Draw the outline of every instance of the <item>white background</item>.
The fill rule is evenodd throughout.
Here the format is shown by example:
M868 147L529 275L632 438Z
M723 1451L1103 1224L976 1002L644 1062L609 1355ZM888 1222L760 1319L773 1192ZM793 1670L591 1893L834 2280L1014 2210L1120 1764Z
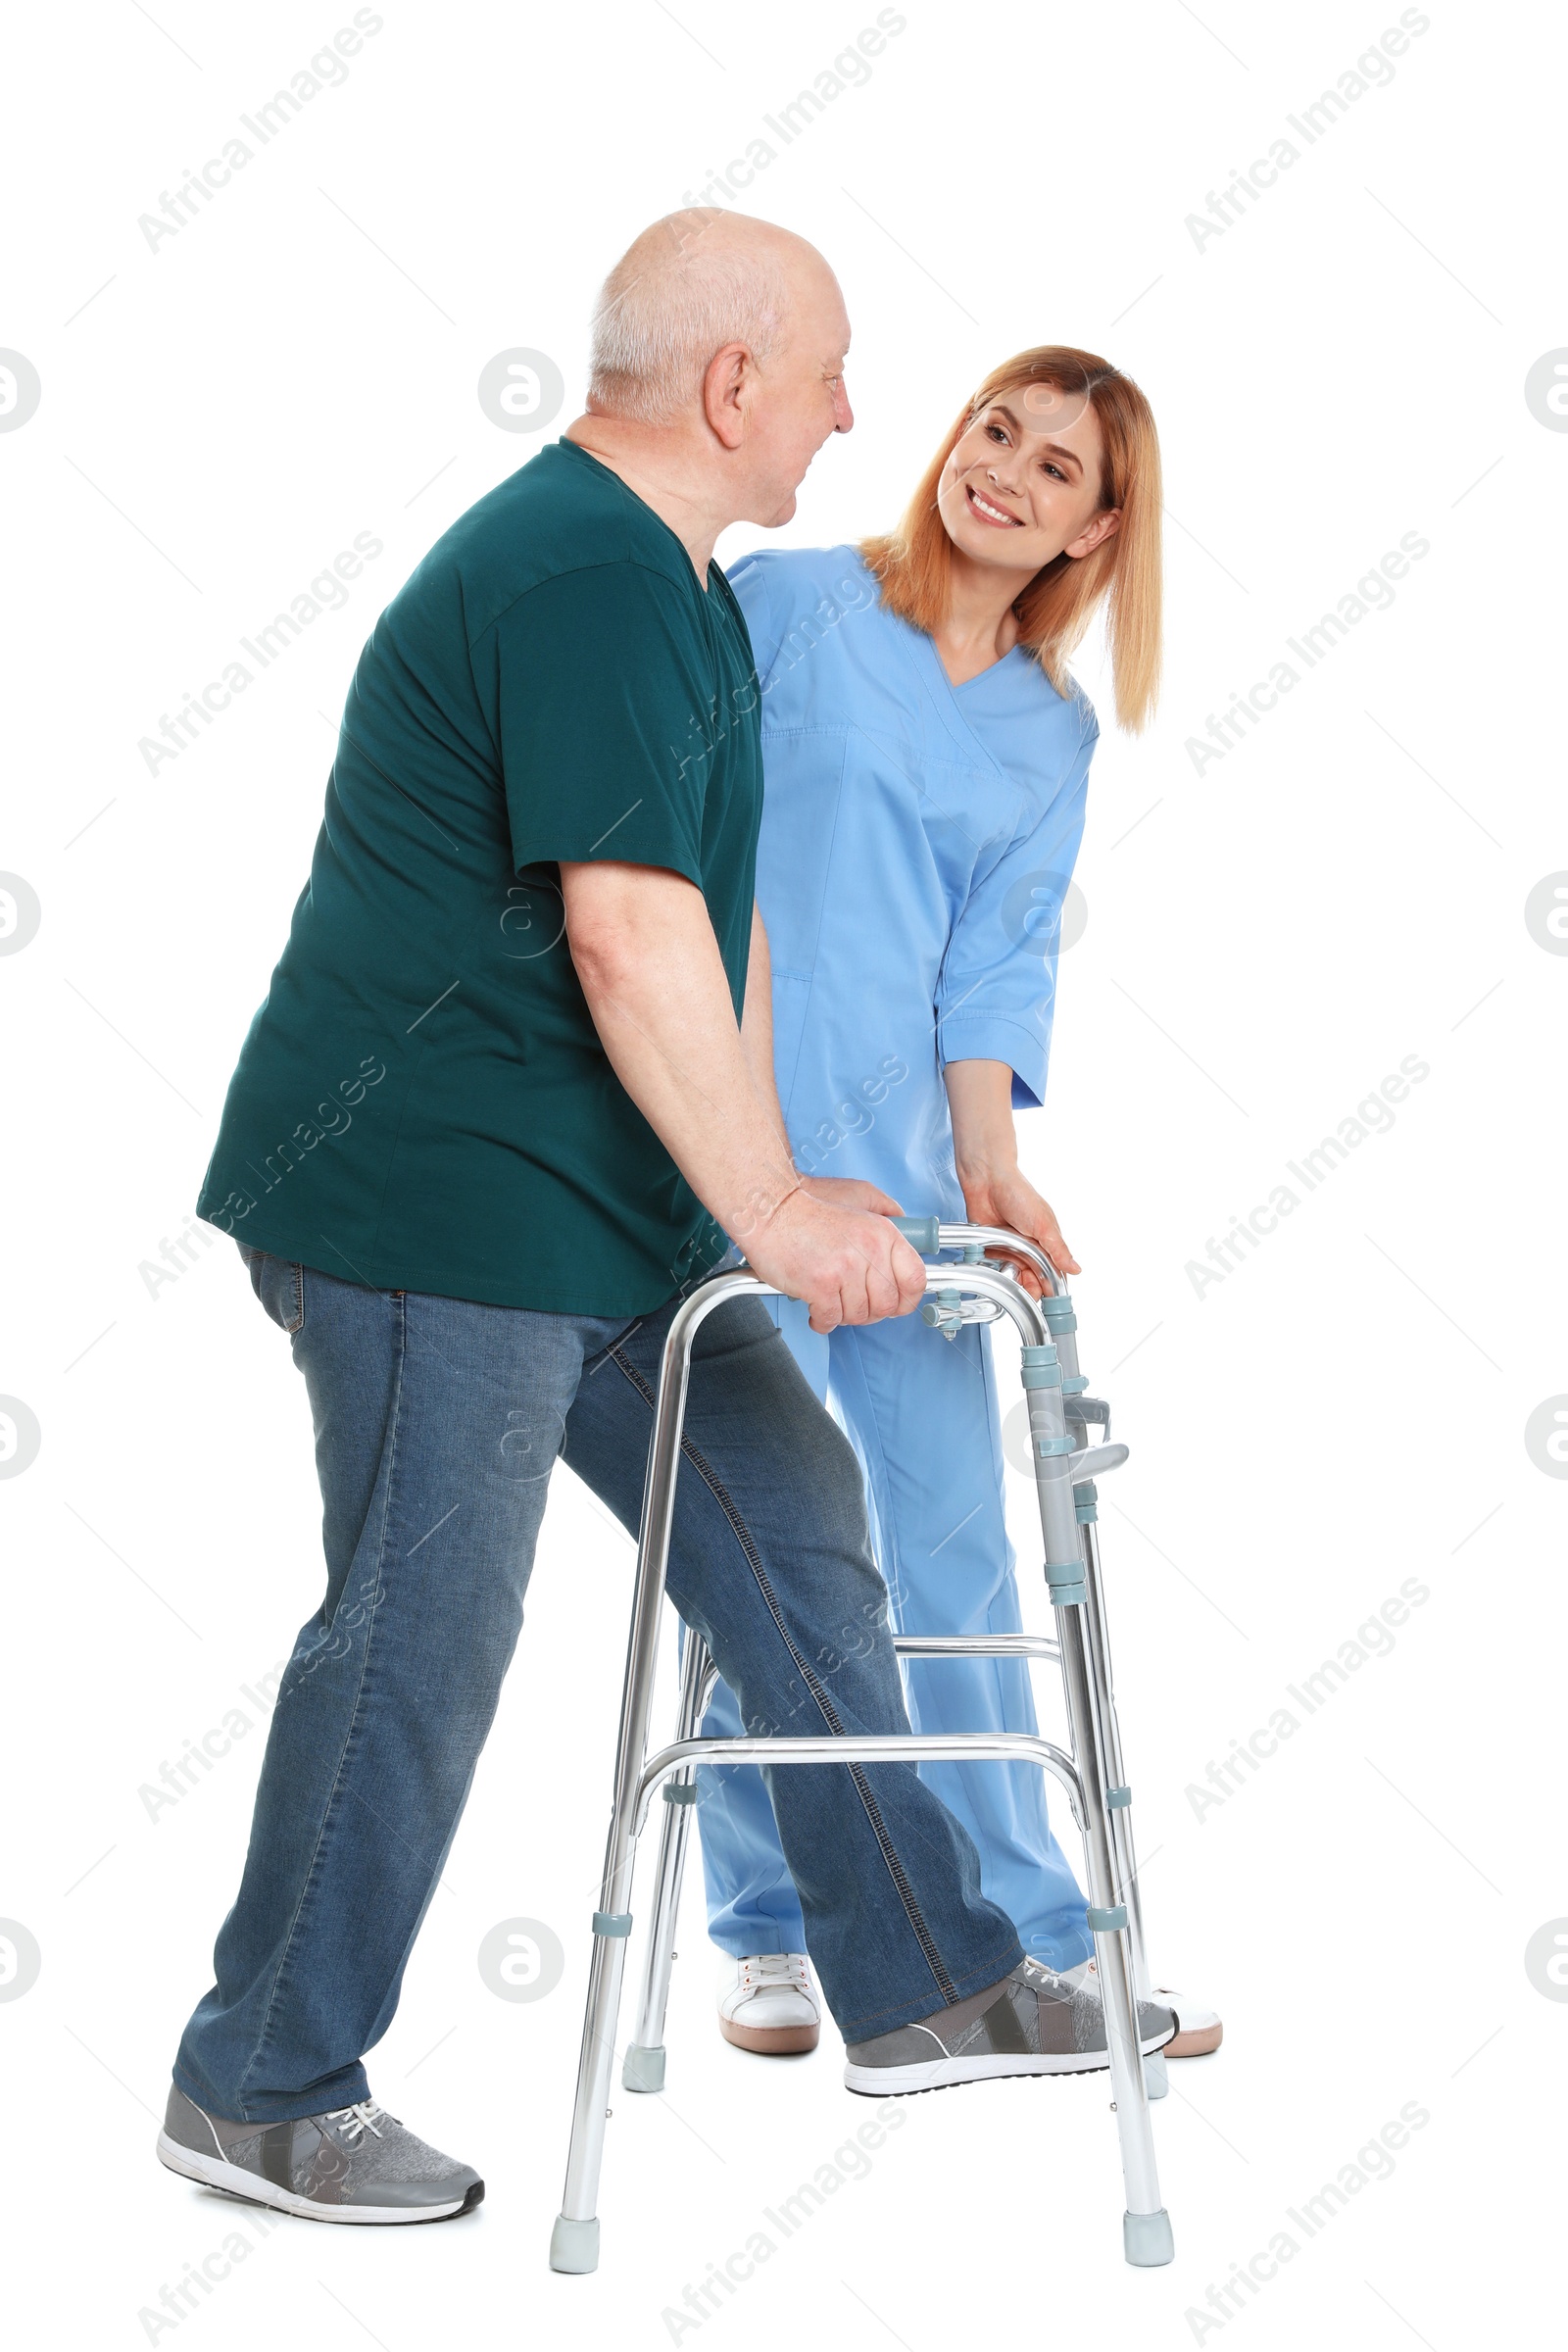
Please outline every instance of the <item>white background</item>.
M391 0L352 68L155 251L136 224L352 16L318 0L248 9L95 0L13 26L3 164L11 244L0 334L42 377L37 415L0 440L8 692L0 859L42 903L37 938L0 962L8 1111L1 1390L37 1415L38 1458L0 1487L6 1627L2 1914L38 1940L38 1982L0 2008L9 2327L19 2342L747 2345L1061 2341L1458 2347L1557 2321L1564 2007L1526 1976L1526 1942L1568 1910L1558 1797L1564 1486L1526 1452L1527 1417L1563 1391L1562 956L1526 928L1526 896L1568 863L1557 713L1565 436L1526 406L1526 372L1568 340L1560 243L1562 32L1543 12L1437 4L1394 72L1309 147L1286 126L1398 19L1374 3L907 10L872 72L786 148L762 126L876 18L870 2L520 9ZM854 322L855 434L820 454L785 539L813 545L888 523L972 383L1005 353L1056 339L1103 351L1148 389L1167 466L1169 663L1158 725L1122 738L1092 649L1078 665L1103 721L1080 874L1089 927L1063 959L1051 1103L1027 1123L1026 1156L1079 1252L1083 1358L1135 1449L1102 1513L1121 1691L1157 1973L1222 2008L1227 2041L1154 2112L1176 2265L1129 2272L1104 2077L915 2100L882 2151L721 2307L684 2328L664 2317L872 2112L841 2089L834 2041L796 2066L750 2061L720 2044L694 1872L662 2100L615 2096L596 2278L550 2274L622 1655L631 1547L563 1474L547 1518L520 1660L371 2082L395 2113L486 2174L483 2213L450 2230L277 2230L161 2172L151 2154L172 2050L238 1876L263 1729L154 1821L137 1792L279 1658L319 1599L318 1510L304 1394L225 1243L151 1294L140 1267L187 1224L230 1070L306 874L341 697L373 616L447 523L540 445L480 412L479 369L512 345L552 355L576 412L593 290L631 235L762 135L777 152L741 203L812 237L839 270ZM362 531L385 553L193 746L150 774L137 745ZM1186 744L1409 531L1431 551L1239 747L1198 774ZM1431 1074L1239 1268L1199 1296L1187 1268L1407 1055ZM1430 1598L1242 1788L1200 1815L1187 1791L1410 1577ZM563 1937L565 1978L537 2003L496 1999L475 1966L481 1936L520 1915ZM1311 2241L1286 2219L1409 2101L1431 2119ZM1300 159L1225 233L1197 245L1186 218L1283 134ZM255 2251L162 2334L137 2316L239 2226ZM1286 2228L1300 2251L1223 2322L1204 2293ZM1032 1621L1044 1619L1024 1491L1015 1502Z

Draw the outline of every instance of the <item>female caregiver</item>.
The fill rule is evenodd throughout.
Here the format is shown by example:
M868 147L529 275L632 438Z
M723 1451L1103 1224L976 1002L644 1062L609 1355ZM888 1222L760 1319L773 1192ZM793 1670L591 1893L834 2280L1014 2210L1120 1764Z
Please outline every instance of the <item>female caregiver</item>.
M1033 1238L1061 1272L1079 1272L1051 1208L1018 1167L1012 1106L1038 1107L1045 1093L1061 906L1079 845L1097 719L1065 663L1103 601L1119 723L1140 730L1155 700L1160 641L1160 466L1154 420L1138 386L1093 354L1049 346L1021 353L988 377L945 440L894 533L854 548L759 552L729 572L749 625L761 691L765 792L756 885L771 953L774 1065L785 1131L804 1174L866 1179L913 1212L1010 1228ZM971 1324L950 1343L915 1318L815 1334L803 1304L770 1301L802 1372L846 1427L863 1468L874 1545L901 1634L1020 1631L1012 1553L1004 1529L999 1407L987 1331ZM773 2056L814 2047L821 2014L797 1899L759 1770L704 1768L699 1812L712 1938L729 1957L718 2000L721 2033L738 2046ZM1015 1921L1027 1951L1062 1975L1089 1962L1085 1899L1048 1823L1042 1774L1020 1763L921 1764L918 1768L975 1839L986 1892ZM975 1659L908 1663L909 1719L922 1731L1037 1730L1025 1663ZM1171 2057L1217 2047L1219 2019L1164 1991L1180 2022ZM732 1695L719 1684L703 1727L710 1735L742 1730Z

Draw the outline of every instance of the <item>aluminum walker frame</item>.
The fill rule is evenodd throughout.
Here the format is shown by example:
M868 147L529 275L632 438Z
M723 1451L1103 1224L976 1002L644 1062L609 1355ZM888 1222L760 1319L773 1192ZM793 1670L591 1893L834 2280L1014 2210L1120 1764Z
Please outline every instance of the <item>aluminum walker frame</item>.
M1071 1754L1037 1736L1000 1733L700 1738L697 1731L718 1671L701 1638L687 1633L675 1741L649 1755L648 1735L693 1338L706 1316L732 1298L774 1294L749 1267L717 1274L694 1291L673 1316L663 1349L641 1516L632 1617L620 1715L612 1816L598 1911L563 2209L551 2237L550 2266L568 2274L597 2268L600 2228L596 2208L626 1954L635 1850L656 1788L666 1799L636 2034L625 2055L621 2082L629 2091L659 2092L664 2083L663 2031L681 1880L698 1762L794 1764L979 1759L1032 1761L1062 1783L1085 1842L1091 1927L1106 2023L1109 2068L1125 2186L1124 2252L1129 2264L1152 2268L1173 2259L1172 2230L1159 2193L1149 2101L1166 2090L1164 2057L1140 2053L1136 2001L1150 1997L1130 1814L1112 1690L1096 1517L1096 1478L1127 1460L1128 1447L1109 1444L1109 1407L1089 1396L1077 1362L1076 1320L1064 1281L1034 1243L1003 1229L903 1217L892 1220L924 1257L958 1250L962 1259L927 1266L924 1320L951 1335L964 1322L1009 1316L1020 1334L1032 1455L1056 1636L897 1638L902 1656L1056 1657L1061 1667ZM998 1255L1027 1263L1047 1293L1036 1301ZM1090 1422L1107 1442L1087 1446Z

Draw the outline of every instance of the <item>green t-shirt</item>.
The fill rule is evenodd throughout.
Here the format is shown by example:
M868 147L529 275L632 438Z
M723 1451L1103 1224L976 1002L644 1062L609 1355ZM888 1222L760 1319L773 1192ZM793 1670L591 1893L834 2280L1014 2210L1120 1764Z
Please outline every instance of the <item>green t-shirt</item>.
M231 1083L197 1214L247 1244L369 1286L559 1311L634 1315L658 1307L727 1246L616 1077L597 1036L565 941L558 863L602 858L676 870L703 890L739 1015L747 967L761 783L757 683L746 623L721 570L710 564L706 593L675 534L606 466L562 439L478 501L437 543L376 623L350 690L308 886Z

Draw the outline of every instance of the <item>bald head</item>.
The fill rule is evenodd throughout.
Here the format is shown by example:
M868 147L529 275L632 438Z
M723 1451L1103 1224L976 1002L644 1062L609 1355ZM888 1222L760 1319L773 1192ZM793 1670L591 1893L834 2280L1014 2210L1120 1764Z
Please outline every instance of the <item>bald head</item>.
M760 371L788 340L795 312L834 283L824 260L807 241L772 224L714 209L694 208L670 214L643 231L612 270L601 293L592 324L588 399L591 412L649 425L667 424L700 402L706 370L715 354L732 344L744 346Z
M824 260L808 242L773 225L714 209L672 213L642 233L609 276L594 315L587 411L564 435L612 469L676 530L704 578L718 533L740 519L774 528L794 515L799 485L823 442L854 425L843 372L851 333L842 293Z

